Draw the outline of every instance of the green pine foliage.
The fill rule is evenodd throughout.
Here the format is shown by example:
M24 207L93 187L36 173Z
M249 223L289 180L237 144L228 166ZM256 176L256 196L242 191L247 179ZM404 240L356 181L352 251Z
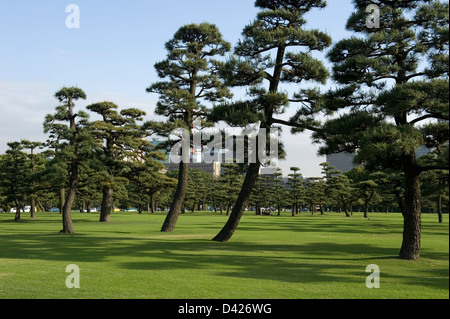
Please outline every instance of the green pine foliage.
M230 50L231 45L223 39L217 26L207 23L183 25L166 44L167 59L155 64L155 69L161 81L153 84L147 88L147 92L160 95L155 114L167 117L167 123L160 123L150 122L146 124L146 128L154 131L167 138L173 137L173 129L182 128L191 133L194 127L194 121L200 121L202 128L209 125L205 120L210 103L222 102L232 96L229 89L221 78L219 72L221 62L218 60ZM162 227L162 232L173 232L186 195L189 175L189 164L187 158L183 158L180 165L177 189L167 218Z
M269 130L277 125L287 125L294 128L298 131L315 128L317 124L315 120L317 90L311 89L301 89L291 97L287 93L281 86L285 84L293 84L300 85L306 83L324 84L329 75L324 65L312 55L314 51L322 51L331 45L331 37L318 29L309 30L305 27L306 23L305 15L312 9L320 9L325 7L326 1L310 0L288 1L268 0L266 1L256 1L255 6L260 9L255 20L243 28L242 37L237 44L234 50L234 56L229 59L222 68L222 75L230 86L247 88L248 99L219 104L214 107L209 118L215 121L223 121L233 126L244 126L253 124L260 128ZM232 212L230 219L214 240L219 241L226 241L231 238L248 203L254 186L257 180L260 166L269 163L261 163L258 158L256 163L250 163L242 188ZM285 121L280 118L292 103L298 103L299 109L295 121Z
M400 255L403 259L417 259L420 255L420 209L421 195L419 177L422 172L437 169L448 169L448 161L444 164L443 159L448 159L448 122L449 118L448 73L448 48L449 44L448 29L448 3L437 1L373 1L381 10L380 28L368 28L366 24L367 14L365 10L372 1L354 1L356 11L348 18L347 29L356 35L340 41L328 52L328 57L333 64L332 79L340 86L325 94L320 103L327 113L335 116L325 123L314 135L315 140L326 142L321 149L321 154L359 151L356 160L372 170L393 169L403 172L405 190L401 205L405 218L404 239ZM423 144L440 150L434 160L427 163L420 162L416 157L416 152Z

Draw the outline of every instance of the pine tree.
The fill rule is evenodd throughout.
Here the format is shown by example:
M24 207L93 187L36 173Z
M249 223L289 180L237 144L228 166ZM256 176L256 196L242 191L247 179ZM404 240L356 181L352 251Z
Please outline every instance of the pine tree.
M317 111L312 106L311 102L319 96L317 89L302 89L291 98L281 87L282 83L301 84L307 81L318 82L324 84L328 76L328 72L321 62L313 57L312 51L321 51L331 45L331 38L326 34L318 30L307 30L303 27L307 24L304 15L314 8L325 8L326 2L322 0L257 0L255 4L261 10L254 21L243 29L243 39L239 41L235 49L235 55L223 66L222 71L229 85L244 87L248 87L250 99L246 101L237 101L231 104L224 104L216 107L211 118L217 121L224 121L234 126L245 126L251 124L259 124L259 129L269 131L277 125L287 125L299 132L312 127L317 124L313 115ZM252 189L258 177L261 164L259 157L256 162L249 165L242 188L229 219L223 228L213 240L225 242L232 237L248 204ZM285 121L279 118L290 104L297 102L302 105L294 121ZM265 80L269 83L267 89L262 85Z
M262 209L265 203L266 198L265 198L263 190L264 190L263 185L262 178L260 174L258 174L258 176L249 199L249 204L255 208L255 211L256 215L262 215Z
M278 169L272 174L271 174L269 179L270 183L269 191L272 195L273 199L273 202L276 207L277 211L277 215L280 216L282 207L285 203L287 198L287 192L282 177L282 173L280 168L276 168Z
M220 102L232 95L219 77L218 71L220 63L216 59L227 53L230 49L230 44L224 40L217 26L207 23L185 25L179 29L165 47L168 52L167 59L154 65L158 75L163 81L152 84L146 92L159 94L160 99L157 105L156 114L167 117L168 124L154 123L158 128L158 133L168 138L174 128L182 128L192 133L194 121L206 115L208 105L201 103ZM179 167L179 175L177 189L170 210L162 227L161 232L172 232L176 225L186 193L188 182L189 158L182 158Z
M47 149L45 152L47 158L53 159L47 163L44 171L40 178L41 182L45 183L47 189L52 189L54 188L58 190L58 197L59 201L58 206L59 212L62 214L66 196L67 178L67 170L66 163L63 159L63 156L59 156L62 151L62 146L65 144L61 144L63 137L66 133L67 125L56 122L52 115L47 115L44 124L44 132L50 135L44 145Z
M299 213L299 207L301 210L301 205L300 205L302 198L304 194L304 188L302 175L300 172L299 174L300 168L296 167L292 167L289 169L293 172L288 175L288 182L290 197L292 205L292 217Z
M369 206L372 202L376 200L377 196L376 192L378 185L371 177L369 172L363 167L359 166L345 173L346 176L352 181L352 185L356 192L356 196L362 203L364 207L364 218L368 218L368 210Z
M4 194L8 202L14 203L16 211L14 221L20 221L20 214L25 195L27 170L26 165L27 157L23 150L23 145L19 142L11 142L7 144L8 148L3 159L0 163L0 186L4 189L5 193Z
M35 150L43 145L41 142L34 142L26 140L22 140L21 143L23 146L23 148L29 150L27 158L28 169L29 173L26 180L28 187L26 192L30 197L30 214L32 219L36 218L36 195L38 191L39 181L38 177L40 172L44 169L44 158L42 154L36 154Z
M321 149L322 154L347 151L351 152L359 149L357 161L372 169L391 168L403 172L405 189L402 211L404 219L403 241L399 256L401 259L416 260L420 258L421 234L421 192L419 176L423 172L436 169L448 169L448 162L444 163L443 159L448 159L448 151L433 163L421 165L416 158L416 150L425 143L422 129L425 122L434 119L447 121L445 125L430 124L438 129L433 133L440 146L448 141L449 97L448 89L449 85L448 79L449 11L448 3L437 1L422 1L354 0L356 11L348 20L347 29L356 35L338 42L328 54L333 65L333 79L341 86L326 94L325 108L330 112L338 111L341 116L326 123L323 130L315 135L316 139L326 141L326 146ZM381 9L380 28L369 28L366 24L367 17L366 8L373 3Z
M67 185L68 189L62 212L63 229L59 232L65 234L70 234L74 233L74 229L71 214L72 207L74 203L79 181L80 166L81 162L91 157L95 146L89 129L88 114L82 110L75 112L75 101L82 99L86 99L86 95L81 89L74 87L69 88L65 87L55 94L55 98L62 104L56 108L56 113L47 115L44 124L44 132L51 134L47 145L51 145L55 151L55 157L52 163L61 173L65 171L63 176L67 176Z
M151 147L144 137L145 134L138 122L143 120L144 111L134 108L118 111L118 106L112 102L102 102L89 105L87 109L100 115L102 119L92 123L92 133L96 140L97 144L101 151L97 159L99 165L98 170L103 174L102 183L102 201L100 218L100 222L110 222L110 217L113 206L113 197L114 189L128 183L128 178L132 163L143 161L146 150L142 148Z

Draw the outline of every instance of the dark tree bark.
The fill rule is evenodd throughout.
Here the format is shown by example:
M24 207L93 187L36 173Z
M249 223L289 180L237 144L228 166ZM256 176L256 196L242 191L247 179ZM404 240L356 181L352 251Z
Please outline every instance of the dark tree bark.
M248 204L251 192L257 180L259 174L260 164L259 162L257 163L250 164L248 171L241 190L233 209L227 222L217 236L213 238L213 241L226 242L230 240L238 226Z
M113 205L113 188L109 186L105 186L102 190L103 196L102 200L100 218L100 222L110 222L110 217Z
M368 216L369 204L373 198L375 194L375 190L373 189L372 188L370 196L365 200L364 205L364 218L366 218L367 220Z
M36 217L36 201L34 197L35 196L32 196L30 201L31 201L30 215L31 219L35 219Z
M69 183L69 188L66 200L63 209L62 215L63 223L63 228L59 233L66 234L71 234L75 233L73 224L71 216L71 212L72 208L76 195L78 185L79 177L79 171L78 173L79 166L78 162L76 158L73 158L70 164ZM77 128L75 120L76 115L74 115L73 110L73 97L69 95L69 100L68 104L70 121L70 128L74 135L73 140L70 141L71 144L75 144L76 140ZM75 157L78 155L78 147L76 144L74 153Z
M64 206L66 199L65 189L63 187L59 189L59 213L62 214L64 207Z
M437 211L438 215L438 221L441 225L443 222L442 205L442 193L441 189L442 183L443 182L439 181L438 199Z
M78 184L78 163L73 163L71 168L72 172L70 176L69 188L66 200L63 209L62 213L63 225L63 229L59 232L62 234L71 234L75 233L73 224L71 216L71 212L72 208L76 195Z
M404 160L406 164L404 168L405 180L405 194L402 213L404 218L404 222L403 241L399 257L402 259L411 260L417 260L420 258L421 238L421 190L420 185L419 174L415 160L415 155L413 155Z
M21 207L19 200L16 199L15 201L16 207L15 218L14 220L15 222L20 221L20 212L21 208L20 205Z
M179 178L178 183L173 202L161 230L163 232L173 232L175 228L180 212L181 212L186 194L188 183L189 164L187 163L181 162L179 166Z

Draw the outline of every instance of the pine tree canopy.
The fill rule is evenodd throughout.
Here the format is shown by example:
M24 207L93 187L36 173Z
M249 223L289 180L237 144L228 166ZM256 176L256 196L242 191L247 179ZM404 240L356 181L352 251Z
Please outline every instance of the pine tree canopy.
M442 144L448 141L448 134L444 133L449 123L437 124L438 120L449 121L448 65L449 54L448 3L437 1L354 1L356 10L348 20L347 29L356 32L354 36L340 41L329 51L328 57L333 64L333 80L340 85L323 96L322 105L330 114L340 114L323 125L324 131L314 134L319 139L326 140L326 145L320 149L322 154L360 149L359 160L367 162L378 161L399 168L399 163L392 157L413 153L428 140L436 147L438 139ZM380 9L380 28L368 28L366 24L367 15L366 8L371 3L378 5ZM373 152L379 150L379 158L374 158ZM421 131L426 124L429 128L427 133ZM434 130L430 128L436 125L441 128ZM375 139L371 145L369 136ZM439 135L435 138L431 137L434 133ZM352 126L352 130L345 129Z
M163 81L152 84L146 92L159 94L160 99L157 105L156 114L166 116L172 122L178 119L184 120L189 128L194 115L205 115L206 105L200 105L200 101L214 102L223 101L232 95L219 76L219 67L221 63L215 58L225 55L230 49L231 45L223 39L221 34L216 26L208 23L192 24L181 27L170 41L166 43L167 59L154 65L158 75Z
M69 99L76 100L81 99L85 100L86 98L86 94L80 89L76 87L64 87L56 93L55 94L55 98L56 98L62 103L67 103Z
M243 38L238 42L234 54L222 67L222 75L230 86L249 86L248 93L249 99L215 106L210 119L215 121L222 120L231 125L243 126L260 121L266 127L276 124L292 126L298 132L318 125L314 118L317 101L320 95L316 89L301 89L290 97L286 91L280 88L280 84L302 84L307 82L324 84L329 76L329 72L320 60L313 57L313 51L322 51L331 45L331 38L325 33L318 30L308 30L304 28L306 21L304 15L312 9L325 7L326 1L256 1L256 6L262 9L254 21L243 29ZM291 103L302 103L295 118L289 121L283 121L273 116L285 113ZM267 88L262 86L266 80L269 84Z

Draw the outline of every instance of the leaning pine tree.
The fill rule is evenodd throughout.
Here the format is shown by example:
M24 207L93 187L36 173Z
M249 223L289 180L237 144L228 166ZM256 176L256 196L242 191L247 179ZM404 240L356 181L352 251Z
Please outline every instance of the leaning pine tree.
M168 123L153 123L158 134L163 135L169 138L173 129L180 128L192 133L194 121L206 115L207 106L200 102L218 102L231 97L229 90L219 78L219 61L215 60L229 51L231 46L228 42L224 41L220 32L216 26L208 23L186 25L180 28L166 45L168 53L167 59L154 65L158 75L163 81L155 83L148 88L146 92L159 94L160 98L156 110L156 114L168 117ZM173 232L185 199L188 182L189 158L183 157L179 165L179 176L176 192L168 214L161 230L163 232ZM190 150L190 143L186 143L182 146L189 149L183 149L184 154L189 154ZM166 128L165 133L159 128Z
M403 242L399 255L400 259L415 260L420 258L421 236L421 189L419 177L422 172L440 169L448 169L449 109L449 9L448 4L440 1L422 1L354 0L356 11L348 20L347 29L356 35L338 42L328 54L333 66L333 79L342 86L326 94L325 106L328 111L336 111L340 116L325 123L323 129L315 134L318 141L325 141L326 145L321 150L323 154L358 151L357 161L374 170L393 169L402 173L405 190L399 204L404 218ZM425 162L416 156L417 149L433 139L433 148L439 147L441 151L430 161ZM373 19L378 17L365 11L375 3L381 11L379 29Z
M318 89L302 89L290 97L282 87L282 83L299 85L309 81L324 84L330 74L320 60L313 57L312 52L317 51L322 51L331 45L331 38L325 33L315 29L309 30L304 28L306 21L304 16L312 9L325 7L327 2L320 0L257 0L255 6L261 9L254 22L244 28L242 38L235 49L235 55L222 68L224 76L227 80L229 85L249 88L250 99L245 101L237 101L233 103L216 106L210 118L216 121L224 121L233 126L245 126L253 123L259 126L260 132L268 132L277 125L286 125L292 127L299 131L316 127L314 100L320 96ZM232 237L247 206L261 166L268 164L258 157L255 161L250 161L242 188L227 222L223 228L213 240L217 241L226 242ZM296 121L284 121L280 117L291 103L301 103ZM259 150L263 155L266 150Z

